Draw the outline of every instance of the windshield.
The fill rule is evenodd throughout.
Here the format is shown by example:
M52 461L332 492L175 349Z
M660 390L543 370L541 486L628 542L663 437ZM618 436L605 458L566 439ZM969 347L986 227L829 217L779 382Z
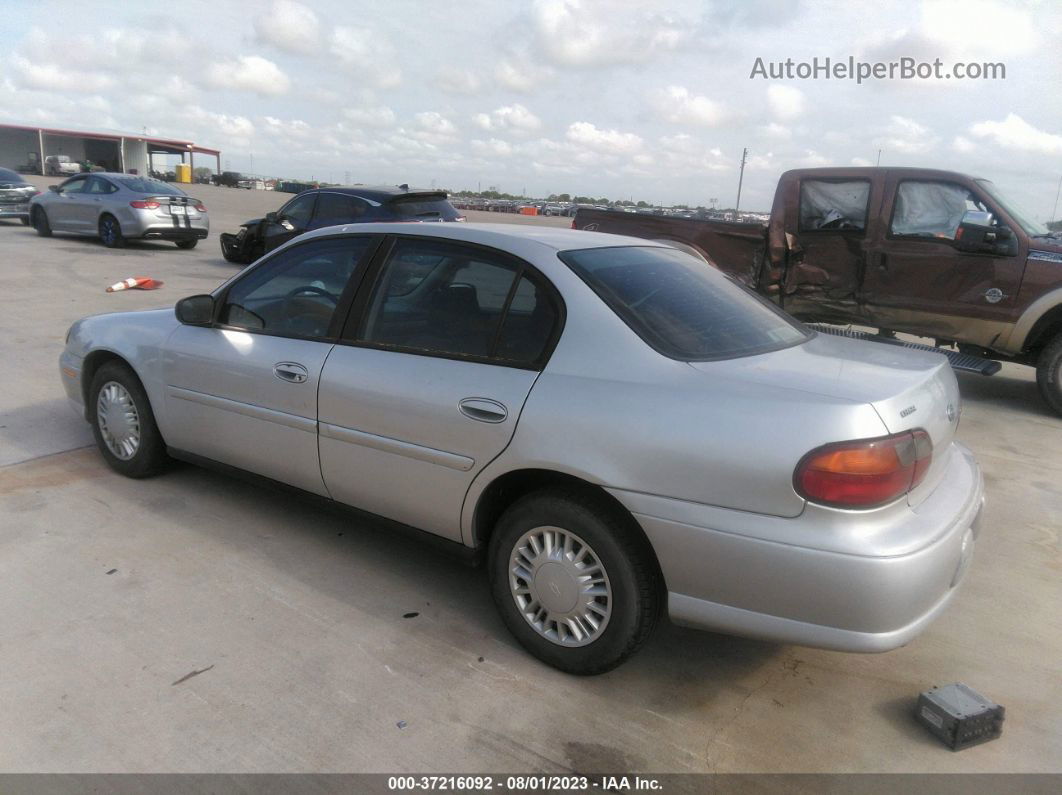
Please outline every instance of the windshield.
M998 189L990 180L978 179L976 181L988 194L996 202L1017 222L1029 236L1045 236L1051 234L1046 226L1034 220L1031 215L1020 208L1009 199L1002 196Z
M453 220L459 217L459 214L447 200L444 196L426 196L392 199L386 206L398 216L412 219L417 218L432 220Z
M143 177L121 177L116 180L130 190L139 193L154 195L162 195L181 196L186 195L182 190L168 183L155 179Z
M701 361L746 356L799 344L811 336L804 328L762 299L737 284L703 261L678 250L662 247L613 247L561 252L558 256L576 273L650 346L669 357L686 361Z

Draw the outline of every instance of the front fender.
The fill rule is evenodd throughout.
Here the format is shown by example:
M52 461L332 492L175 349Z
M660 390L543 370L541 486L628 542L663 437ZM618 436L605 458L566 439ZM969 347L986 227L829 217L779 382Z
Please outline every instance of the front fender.
M1062 286L1048 292L1029 305L1012 328L1010 333L1001 347L1005 352L1013 354L1021 353L1025 348L1030 335L1040 320L1046 316L1048 312L1062 305Z

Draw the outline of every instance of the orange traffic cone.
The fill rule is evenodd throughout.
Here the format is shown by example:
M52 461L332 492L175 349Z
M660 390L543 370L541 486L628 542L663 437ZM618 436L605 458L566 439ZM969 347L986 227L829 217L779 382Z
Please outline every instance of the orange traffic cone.
M130 277L107 288L105 292L115 292L130 289L136 289L151 290L156 289L162 286L164 282L147 277Z

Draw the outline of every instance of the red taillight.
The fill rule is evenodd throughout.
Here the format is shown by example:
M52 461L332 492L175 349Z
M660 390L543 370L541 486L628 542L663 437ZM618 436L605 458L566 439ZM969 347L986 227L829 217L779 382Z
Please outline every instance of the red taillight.
M158 209L160 206L160 202L153 200L134 200L130 202L130 206L139 209Z
M576 222L573 216L573 220L571 224L571 229L576 229Z
M194 206L197 212L203 213L207 212L207 208L201 202L197 202Z
M829 444L811 451L798 464L794 477L794 485L799 494L813 502L848 508L869 508L889 502L903 495L921 483L932 461L932 443L928 434L921 429L882 438Z

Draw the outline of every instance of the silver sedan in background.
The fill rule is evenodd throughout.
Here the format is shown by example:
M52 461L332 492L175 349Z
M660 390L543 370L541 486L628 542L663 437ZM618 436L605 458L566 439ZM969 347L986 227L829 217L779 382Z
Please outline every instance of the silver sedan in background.
M181 249L192 249L209 234L209 221L206 208L200 200L190 197L175 185L151 178L127 174L100 172L79 174L34 197L30 207L30 222L41 236L48 237L54 232L66 232L99 237L106 246L114 248L122 247L129 239L155 239L173 241Z
M960 405L956 379L944 356L814 333L695 257L643 239L533 226L381 223L331 227L307 233L266 255L210 294L184 298L175 308L87 317L71 327L59 367L67 395L91 425L104 460L131 478L157 473L172 456L245 471L440 537L485 559L496 605L509 630L533 655L567 672L590 675L616 666L645 640L661 612L688 626L847 651L884 651L910 642L948 605L971 559L984 499L981 473L969 451L954 440Z

